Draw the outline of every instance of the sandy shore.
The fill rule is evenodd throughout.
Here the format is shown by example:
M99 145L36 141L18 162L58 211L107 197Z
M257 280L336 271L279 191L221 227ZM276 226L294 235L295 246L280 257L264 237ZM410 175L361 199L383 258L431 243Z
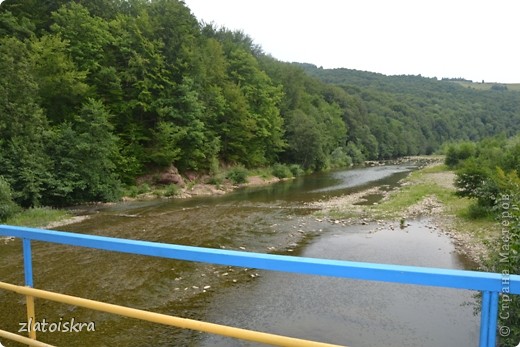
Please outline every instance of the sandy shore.
M80 216L75 216L61 220L52 222L43 227L43 229L54 229L67 225L81 222L90 218L92 217L89 215L82 215Z

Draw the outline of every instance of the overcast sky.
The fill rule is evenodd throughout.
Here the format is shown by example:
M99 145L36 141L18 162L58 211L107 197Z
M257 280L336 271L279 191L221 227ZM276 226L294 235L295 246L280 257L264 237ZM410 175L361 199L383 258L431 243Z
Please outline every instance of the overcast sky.
M512 83L520 83L520 0L494 0L490 1L474 0L381 0L184 0L187 5L198 19L231 29L244 31L267 53L280 60L312 63L325 68L341 67L383 73L388 75L409 74L431 77L461 77L476 81Z

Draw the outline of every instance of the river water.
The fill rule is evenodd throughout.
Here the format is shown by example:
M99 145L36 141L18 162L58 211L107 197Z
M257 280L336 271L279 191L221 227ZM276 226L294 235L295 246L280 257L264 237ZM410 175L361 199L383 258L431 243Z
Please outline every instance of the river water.
M325 342L355 346L476 346L478 339L478 318L473 315L474 293L454 290L307 276L160 259L47 244L35 242L33 246L35 287L162 313ZM306 203L382 185L390 189L411 170L413 166L386 166L334 172L304 177L263 187L243 189L224 196L174 200L163 200L117 204L93 212L94 216L84 222L60 228L60 230L153 241L208 247L347 260L447 268L464 268L464 260L457 256L449 238L431 229L427 219L412 220L408 229L382 228L377 225L339 225L317 220ZM41 300L36 300L36 320L95 322L95 332L68 333L38 333L39 340L61 346L257 346L252 344L190 331L156 325ZM23 285L23 273L20 241L0 243L0 275L3 281ZM26 320L22 297L0 291L0 325L4 330L17 331L21 322ZM18 346L13 343L0 340L6 346Z

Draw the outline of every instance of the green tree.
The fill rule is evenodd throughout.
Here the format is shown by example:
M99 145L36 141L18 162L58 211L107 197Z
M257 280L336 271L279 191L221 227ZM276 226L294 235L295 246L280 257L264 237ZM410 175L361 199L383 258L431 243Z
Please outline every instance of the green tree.
M323 150L323 140L322 135L319 130L319 126L314 118L306 114L301 111L297 110L288 115L287 120L287 128L288 152L289 160L299 164L306 169L314 169L319 170L325 167L326 160L326 156Z
M85 72L79 72L67 52L68 44L57 36L49 35L45 35L38 38L33 37L29 42L31 69L32 67L32 75L38 85L38 94L41 101L41 105L45 110L48 119L55 123L59 123L68 119L78 110L88 90L88 86L84 83L86 74Z
M30 54L25 44L15 38L1 38L0 43L0 148L0 174L10 183L15 201L23 206L34 206L40 203L43 187L50 177L50 160L44 150L44 137L48 126L42 110L37 101L38 87L31 73Z
M5 220L13 215L20 210L20 207L13 201L12 196L12 191L10 186L8 182L0 175L0 222L5 222Z
M71 2L61 7L55 12L52 13L52 18L54 22L51 26L52 32L59 35L62 39L68 42L67 50L80 71L87 71L87 80L93 85L102 66L106 66L107 60L111 57L108 53L108 48L114 39L109 30L109 25L107 21L101 18L93 16L89 13L88 9L76 2Z
M228 47L227 57L229 64L227 72L235 88L230 86L229 97L233 98L229 103L243 99L242 106L227 117L238 117L233 121L238 121L240 125L233 130L232 137L239 131L245 133L240 138L238 145L247 148L248 153L247 157L242 157L241 161L248 166L257 166L274 162L278 154L283 148L285 144L283 140L283 120L279 112L278 105L282 96L280 88L274 85L265 72L261 70L258 62L252 54L239 46Z
M16 17L9 11L0 12L0 37L6 37L8 36L15 37L21 40L26 39L34 35L35 27L33 23L29 19L25 17Z
M55 176L46 193L46 203L53 205L63 205L87 201L109 201L118 197L120 184L117 174L116 162L118 162L119 156L117 145L117 139L112 132L112 126L109 122L109 115L101 102L89 99L83 106L71 123L65 122L55 129L48 153L54 158L54 168Z

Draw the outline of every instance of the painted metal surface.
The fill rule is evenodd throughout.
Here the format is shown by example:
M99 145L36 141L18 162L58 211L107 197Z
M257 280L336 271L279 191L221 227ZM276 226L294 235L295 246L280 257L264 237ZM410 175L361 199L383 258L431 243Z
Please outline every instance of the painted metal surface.
M305 340L261 332L238 328L173 316L111 304L103 302L37 289L0 282L0 288L18 293L24 295L28 295L49 300L87 308L103 312L117 314L122 316L144 320L150 322L221 335L245 340L278 346L293 347L342 347L338 345Z
M278 255L196 247L115 238L66 232L0 225L0 235L10 236L48 242L127 253L183 260L277 271L365 280L463 289L481 291L500 292L503 288L502 275L495 273L407 266L365 263ZM511 294L520 294L520 275L509 275L509 289Z
M24 269L24 273L25 285L28 287L33 287L33 276L32 259L31 240L27 238L23 238L23 249ZM34 322L36 319L35 314L35 310L34 299L31 295L26 296L27 320L29 322ZM36 340L36 333L35 329L30 329L28 334L30 339Z
M196 247L123 239L92 235L0 225L0 235L18 237L24 239L24 258L26 285L32 286L32 267L30 259L30 244L29 240L33 240L126 253L182 260L276 271L354 279L451 288L482 291L482 302L480 347L495 347L496 337L499 294L503 289L503 275L496 273L431 268L367 263L287 256ZM520 294L520 275L508 275L508 292L511 296Z
M25 337L9 332L4 330L0 330L0 337L1 337L17 342L30 346L37 347L57 347L55 346L38 341ZM1 342L0 345L1 347Z

